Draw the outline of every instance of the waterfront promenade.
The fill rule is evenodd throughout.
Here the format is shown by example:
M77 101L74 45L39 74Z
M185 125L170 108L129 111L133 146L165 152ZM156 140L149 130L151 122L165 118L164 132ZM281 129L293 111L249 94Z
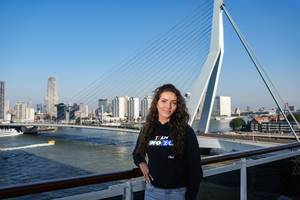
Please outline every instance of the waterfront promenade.
M206 137L221 138L229 139L233 141L236 140L250 140L254 142L262 142L281 143L288 143L292 142L297 141L293 135L291 134L286 133L282 134L272 133L252 132L226 132L222 133L211 133L203 134L202 136Z

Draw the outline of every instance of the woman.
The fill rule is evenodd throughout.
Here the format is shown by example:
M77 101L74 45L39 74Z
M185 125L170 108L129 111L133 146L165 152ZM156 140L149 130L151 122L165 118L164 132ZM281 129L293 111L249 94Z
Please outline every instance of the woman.
M145 200L162 200L166 199L183 200L191 200L195 199L198 191L199 185L203 175L201 165L200 151L197 139L193 130L188 124L189 117L186 106L185 100L177 88L171 84L165 84L155 90L154 97L147 117L146 122L141 131L135 148L133 152L134 163L139 167L143 174L146 181ZM145 157L148 156L148 164Z

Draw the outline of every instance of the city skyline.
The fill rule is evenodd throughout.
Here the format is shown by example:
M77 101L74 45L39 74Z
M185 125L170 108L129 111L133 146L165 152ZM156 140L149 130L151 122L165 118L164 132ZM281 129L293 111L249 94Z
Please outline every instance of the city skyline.
M54 75L59 83L59 89L62 102L68 102L67 98L80 90L97 78L101 73L105 73L152 38L166 31L170 27L186 16L200 2L192 1L161 1L133 1L129 3L118 1L111 2L81 1L72 2L68 1L55 2L47 1L42 2L32 1L25 2L5 1L0 2L0 26L5 30L0 33L0 66L1 71L0 80L5 81L6 97L13 104L19 101L31 101L36 104L42 103L46 93L47 78ZM300 109L299 95L297 85L297 76L300 72L297 54L300 44L299 15L300 1L287 1L283 4L279 1L275 1L271 4L264 1L247 1L242 2L226 1L226 6L262 62L266 70L286 102ZM259 77L250 61L224 15L225 43L225 49L224 60L217 95L231 96L233 107L245 108L249 106L253 108L262 107L276 107ZM110 98L106 96L100 96L94 99L96 105L98 98ZM281 13L276 16L272 13ZM116 92L115 96L120 96ZM81 15L77 16L78 11Z

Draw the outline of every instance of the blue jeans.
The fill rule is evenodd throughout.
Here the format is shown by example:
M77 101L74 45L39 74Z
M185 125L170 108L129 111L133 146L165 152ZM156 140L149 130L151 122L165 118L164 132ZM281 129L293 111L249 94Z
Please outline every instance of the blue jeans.
M152 185L148 183L146 185L145 192L145 196L144 200L185 200L186 187L184 187L173 189L164 189L155 187Z

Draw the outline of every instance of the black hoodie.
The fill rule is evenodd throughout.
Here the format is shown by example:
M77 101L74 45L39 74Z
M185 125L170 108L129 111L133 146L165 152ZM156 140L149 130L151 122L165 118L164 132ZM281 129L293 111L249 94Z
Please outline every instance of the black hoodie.
M172 150L173 142L171 138L171 132L169 123L163 124L156 122L154 125L154 134L150 138L150 140L147 146L147 151L149 172L154 180L150 183L158 188L171 189L182 187L187 187L186 198L187 200L191 200L195 199L198 191L199 185L203 175L201 164L201 160L199 146L196 136L192 128L188 127L186 130L186 136L185 149L183 158L176 158ZM146 162L145 157L141 155L136 152L139 140L138 140L136 146L133 152L133 156L134 162L138 167L141 162Z

